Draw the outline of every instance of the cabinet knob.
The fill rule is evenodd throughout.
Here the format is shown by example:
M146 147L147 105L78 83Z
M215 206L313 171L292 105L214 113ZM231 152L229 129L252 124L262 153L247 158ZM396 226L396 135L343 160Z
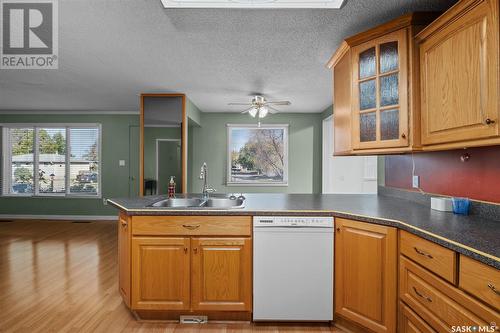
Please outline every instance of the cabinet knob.
M186 246L184 249L184 253L187 254L188 250L188 249Z
M493 120L489 118L488 117L485 121L486 126L487 125L490 125L495 123L495 120Z
M341 230L340 226L339 228L338 226L336 229L337 232L340 232Z
M195 248L193 250L196 255L198 251L198 250L199 249Z
M406 139L406 134L404 133L402 133L401 136L403 139Z
M127 225L127 221L123 220L120 220L121 224L122 227L126 227Z

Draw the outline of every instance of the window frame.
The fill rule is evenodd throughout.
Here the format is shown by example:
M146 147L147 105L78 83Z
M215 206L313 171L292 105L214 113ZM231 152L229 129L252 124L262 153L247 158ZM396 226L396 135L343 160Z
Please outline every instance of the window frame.
M1 197L32 198L40 197L45 198L67 198L102 199L102 194L103 190L102 185L102 123L0 123L0 127L2 134L2 180ZM71 163L70 158L71 149L70 130L75 128L97 128L98 132L98 136L97 140L98 146L98 160L99 164L98 181L98 187L96 194L75 193L71 193L69 184L70 180L70 167ZM38 130L45 128L64 128L66 133L65 177L65 193L46 193L40 192L38 167L39 165L39 141ZM12 162L12 146L10 143L10 130L17 128L30 128L34 130L33 157L33 193L25 193L17 194L11 192L12 172L11 168Z
M227 147L226 151L227 155L226 172L226 186L238 186L261 187L285 187L289 186L288 178L289 172L289 124L226 124L227 130ZM231 131L234 129L279 129L284 131L283 136L283 153L284 157L283 174L283 181L281 182L268 183L258 182L244 182L230 181L231 177L231 136Z

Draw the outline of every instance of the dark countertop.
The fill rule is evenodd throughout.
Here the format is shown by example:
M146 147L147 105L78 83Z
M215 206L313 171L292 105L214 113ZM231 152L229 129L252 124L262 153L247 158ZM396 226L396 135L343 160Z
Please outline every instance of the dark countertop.
M322 216L329 215L361 221L396 227L405 230L494 267L500 270L500 217L493 219L487 219L476 215L462 216L447 212L432 211L428 206L403 199L380 195L306 194L245 194L246 199L245 208L229 210L193 210L146 207L152 203L165 198L165 196L148 196L140 198L131 198L113 199L107 200L110 204L124 211L129 215L287 215L303 215Z

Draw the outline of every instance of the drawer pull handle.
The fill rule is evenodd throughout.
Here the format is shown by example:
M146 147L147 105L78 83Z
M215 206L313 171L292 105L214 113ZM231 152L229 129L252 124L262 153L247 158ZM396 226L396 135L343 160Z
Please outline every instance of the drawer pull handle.
M126 227L127 225L127 221L123 220L120 220L121 224L122 227Z
M488 288L489 288L496 294L500 296L500 290L497 290L495 286L491 283L488 283Z
M433 259L433 256L421 250L416 247L414 247L415 252L430 259Z
M428 301L428 302L432 302L432 299L430 297L426 296L421 293L414 287L413 288L413 289L417 296L418 296Z
M191 225L183 224L182 226L187 229L192 230L194 230L200 227L200 225Z
M193 250L196 255L198 251L198 250L199 249L195 248Z

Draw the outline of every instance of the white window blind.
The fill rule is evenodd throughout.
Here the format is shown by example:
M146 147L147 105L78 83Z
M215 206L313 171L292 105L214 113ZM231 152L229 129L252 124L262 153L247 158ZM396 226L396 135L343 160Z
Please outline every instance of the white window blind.
M100 196L101 183L100 170L100 153L101 149L100 138L100 124L81 124L75 125L61 124L53 125L39 124L35 125L21 124L14 125L4 125L2 129L2 148L3 154L2 173L3 177L2 194L10 196L82 196L93 197Z

